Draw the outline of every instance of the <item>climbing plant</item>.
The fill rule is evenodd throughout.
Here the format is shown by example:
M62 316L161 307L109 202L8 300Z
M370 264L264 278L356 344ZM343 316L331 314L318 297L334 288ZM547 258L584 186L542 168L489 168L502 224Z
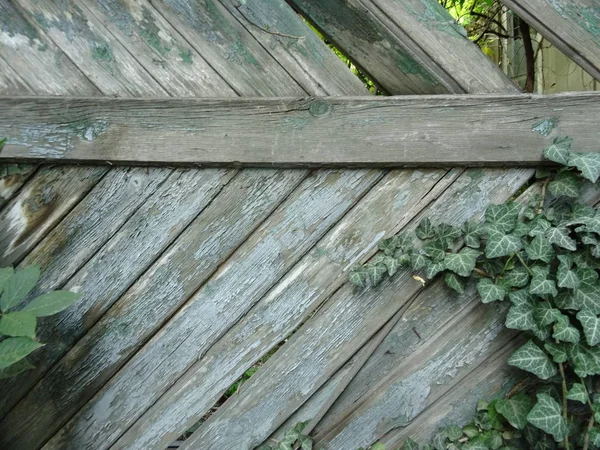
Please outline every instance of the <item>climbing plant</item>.
M600 370L600 280L600 210L582 203L582 185L592 183L597 184L600 173L600 153L577 153L571 151L572 139L560 136L544 150L544 157L562 166L557 171L538 170L536 175L541 185L541 193L487 208L483 222L469 221L458 227L423 219L412 234L402 233L380 242L378 254L370 262L352 269L349 278L357 287L377 286L387 277L393 276L403 267L408 267L423 284L440 275L448 287L461 294L472 279L483 303L509 301L510 305L505 321L506 327L525 332L529 339L509 359L507 363L528 373L536 382L509 397L479 405L476 420L464 427L454 426L441 431L425 450L490 449L600 449L600 390L596 383ZM420 449L417 444L409 440L403 444L406 450Z

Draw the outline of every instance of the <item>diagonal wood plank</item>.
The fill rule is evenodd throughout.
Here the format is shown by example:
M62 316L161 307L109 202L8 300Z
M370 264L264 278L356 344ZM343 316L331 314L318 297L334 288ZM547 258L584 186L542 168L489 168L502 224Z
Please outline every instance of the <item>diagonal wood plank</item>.
M600 1L594 0L502 0L503 3L520 17L532 26L566 55L579 65L597 80L600 80Z
M363 166L386 167L457 165L536 165L543 161L542 150L557 136L575 136L574 150L596 150L600 132L595 125L600 114L600 93L573 93L564 95L542 96L538 95L358 97L239 99L77 99L0 97L0 134L8 137L6 145L0 153L0 161L106 162L124 164L157 164L293 166Z
M124 431L124 427L149 406L259 300L338 219L382 177L380 171L319 171L308 177L277 209L194 294L161 329L92 400L79 411L70 422L46 444L45 448L106 448ZM93 373L104 372L110 375L110 369L105 363L116 364L113 357L102 360L83 358L80 370L52 371L74 377L91 369L90 364L94 364ZM73 391L68 395L73 399L63 406L74 412L81 406L81 395ZM107 344L124 357L128 352L115 348L128 343L111 339ZM46 389L54 390L55 380L48 379ZM148 299L152 302L164 303L163 296ZM29 397L29 402L35 402L36 396L35 388ZM137 392L134 401L130 401L127 392ZM0 425L0 435L9 432L10 426L5 430ZM97 346L101 354L105 354L106 346ZM89 354L89 344L80 349ZM63 361L67 363L73 360L68 354ZM155 307L148 305L143 308L152 311ZM48 421L57 422L56 418L49 416ZM23 413L29 409L23 406Z
M337 291L315 316L310 320L247 382L241 395L232 397L184 443L184 448L206 448L241 449L252 448L267 438L332 375L382 326L420 289L420 284L413 279L410 273L395 278L386 289L381 289L356 292L347 284ZM482 170L474 169L467 171L441 195L431 206L421 213L451 223L462 222L475 213L480 213L492 198L497 201L507 197L531 176L531 170ZM451 211L446 210L449 203L455 205ZM414 228L417 218L409 225Z
M392 94L472 93L495 92L517 92L518 88L467 38L464 30L436 0L288 0L354 61L373 77L379 85Z
M447 176L439 171L396 171L389 174L354 207L290 272L235 325L222 337L134 424L112 448L141 449L166 446L202 416L230 385L243 373L246 368L280 342L305 320L312 311L338 288L345 278L345 269L351 260L366 258L362 246L374 245L382 234L381 227L392 232L405 224L415 214L452 183L458 174L454 172ZM374 211L388 211L389 215L383 218ZM344 243L343 247L338 246L341 239ZM253 343L244 347L243 343Z

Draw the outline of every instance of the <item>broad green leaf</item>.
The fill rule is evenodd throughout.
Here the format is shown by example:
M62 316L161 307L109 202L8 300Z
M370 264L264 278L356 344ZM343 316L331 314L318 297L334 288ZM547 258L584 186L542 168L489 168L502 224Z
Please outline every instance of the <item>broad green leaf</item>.
M301 445L300 450L312 450L313 448L313 442L311 438L307 437L303 437L302 439L301 437Z
M553 143L549 146L544 149L544 157L549 160L557 163L564 166L568 165L571 153L570 149L572 144L572 138L566 137L559 137L555 138Z
M4 291L0 300L0 306L3 312L7 312L19 304L33 288L39 279L40 271L37 266L32 266L19 270L15 271L13 276L4 284Z
M567 226L579 225L583 225L582 229L578 229L578 232L586 232L600 234L600 210L596 210L594 217L584 217L572 220L566 223Z
M0 137L0 151L3 148L5 143L7 139L6 137Z
M527 422L527 415L533 406L533 402L530 397L522 393L519 393L509 399L498 399L496 403L496 410L515 428L521 430L525 429Z
M411 256L411 263L413 270L417 271L425 268L431 264L432 263L430 259L424 254L418 253L413 253Z
M0 379L4 379L11 378L27 370L33 369L35 367L24 358L11 365L0 370Z
M558 320L554 326L553 338L558 341L571 343L575 344L579 342L580 338L580 334L579 330L570 324L569 319L564 315L560 320Z
M403 450L419 450L419 446L416 442L409 438L405 440L402 447Z
M555 196L564 196L574 198L578 198L580 195L580 181L576 175L568 171L565 171L558 174L554 180L548 184L548 189L551 194Z
M3 292L4 286L9 279L13 276L14 271L12 267L8 267L4 268L0 268L0 294Z
M489 303L493 301L501 301L505 299L506 293L505 289L500 286L495 284L491 279L487 278L483 278L478 281L477 285L477 289L483 303Z
M463 230L465 245L472 248L479 248L481 244L480 237L480 233L481 225L473 220L468 220L463 226Z
M446 285L452 289L460 294L464 293L465 287L465 280L460 277L452 272L447 272L444 278Z
M522 288L526 286L529 282L529 275L527 271L524 267L520 266L514 268L506 273L503 277L503 279L509 286L518 288Z
M557 371L556 367L543 350L542 350L530 340L516 351L508 360L508 364L521 369L532 373L538 377L544 380L548 379L556 375Z
M364 266L364 269L367 275L368 279L372 286L376 286L380 284L384 277L387 272L387 267L381 262L379 263L369 263Z
M425 268L425 274L428 279L432 279L433 278L439 273L445 270L446 268L445 264L443 261L438 263L433 263L429 265Z
M519 221L515 227L511 234L516 236L518 237L522 237L526 236L531 232L532 228L531 224Z
M415 233L418 238L422 240L426 240L435 237L436 233L435 232L435 227L431 223L430 218L424 218L419 224L415 230Z
M590 347L580 342L581 343L568 347L569 358L573 364L575 373L579 376L583 378L588 376L600 374L600 347L596 346Z
M446 450L447 446L446 441L446 434L443 432L438 432L434 437L432 443L435 450Z
M570 251L576 251L577 247L576 241L569 236L569 231L565 228L551 228L546 231L546 237L550 243Z
M522 207L518 204L513 202L497 205L489 205L486 210L485 215L486 224L491 224L502 233L507 234L511 232L515 227L517 223L520 209Z
M522 249L522 240L517 236L495 232L489 233L489 235L486 247L486 258L495 258L509 255Z
M20 311L21 312L13 312L2 315L0 319L0 334L7 336L26 336L31 338L35 338L36 322L36 317L32 313Z
M586 404L588 400L588 395L587 390L583 384L578 383L574 383L566 396L568 400L577 401L581 403Z
M393 238L384 239L379 242L378 247L385 255L389 256L393 256L395 252L396 248L396 240L392 237Z
M600 319L593 313L587 310L583 310L578 312L576 317L582 325L584 334L586 338L586 342L591 346L594 346L600 343Z
M478 427L474 424L469 424L462 428L463 433L469 438L472 438L478 435L480 431Z
M530 269L533 274L529 287L529 293L537 295L549 295L556 296L558 292L554 281L547 278L549 272L549 268L537 266Z
M554 250L552 245L546 237L541 235L536 235L533 239L530 244L525 246L525 250L528 256L532 260L540 260L546 263L550 263L555 254Z
M591 447L592 448L596 449L600 448L600 430L596 428L592 428L589 433L589 440Z
M567 347L568 344L562 343L547 342L544 345L545 350L551 355L554 362L558 363L562 363L566 362L568 358Z
M389 276L393 276L398 270L400 266L398 259L392 256L385 256L382 262L386 266L388 273Z
M373 444L370 448L370 450L386 450L386 446L382 443L378 443L380 442Z
M571 152L569 156L568 165L576 167L581 172L582 176L594 183L597 181L600 176L600 153L596 152L579 153Z
M532 237L542 235L544 235L547 230L552 227L552 224L547 220L540 215L536 220L531 223L530 231L529 231L528 235Z
M399 233L392 238L393 243L397 250L408 251L413 247L413 241L408 233Z
M520 331L532 330L536 328L536 324L533 313L533 309L528 305L522 305L516 306L512 305L508 311L505 324L507 328L511 329L522 330Z
M368 278L367 272L362 267L358 267L350 271L349 275L349 279L351 283L358 287L362 288L366 287Z
M596 314L600 314L600 285L597 281L593 284L585 283L581 279L579 288L574 291L574 300L576 304L580 306L578 309L586 309Z
M33 340L33 339L26 337L10 337L0 342L0 370L11 365L24 358L38 348L42 346L42 344Z
M453 425L445 429L447 437L451 442L455 442L459 440L463 435L463 431L460 427L456 425Z
M436 231L436 235L438 239L445 243L447 248L450 249L452 248L456 240L462 236L462 231L460 228L452 226L448 224L443 223L438 226Z
M537 180L549 177L552 173L551 171L545 168L539 167L536 169L535 176Z
M580 282L578 277L575 271L571 270L566 266L561 264L558 268L557 273L557 283L559 287L564 288L572 289L576 289L580 286Z
M445 259L445 264L447 269L452 271L461 276L466 277L470 276L476 264L477 259L481 254L480 252L466 246L457 253L447 255Z
M504 271L504 263L501 258L496 259L483 259L480 265L481 269L490 275L495 276L502 274Z
M427 241L423 247L423 251L431 258L434 263L442 261L446 255L445 251L446 247L445 243L438 239L434 239Z
M552 324L561 319L563 316L559 309L553 308L547 303L537 303L534 309L534 317L537 324L542 327Z
M562 414L560 404L550 396L545 394L537 394L537 402L527 416L527 421L534 426L553 436L556 441L562 441L567 433L567 423Z
M526 305L533 309L534 304L531 296L526 289L522 289L517 291L513 291L509 293L509 298L511 302L515 306L521 306Z

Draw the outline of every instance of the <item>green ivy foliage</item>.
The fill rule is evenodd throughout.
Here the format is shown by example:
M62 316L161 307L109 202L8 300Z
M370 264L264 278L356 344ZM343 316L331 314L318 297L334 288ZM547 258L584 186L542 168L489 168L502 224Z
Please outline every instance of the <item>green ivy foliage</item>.
M424 282L440 275L448 287L460 294L464 292L468 282L474 282L483 303L508 301L510 305L505 321L506 327L526 332L530 339L509 358L508 363L530 374L536 381L533 387L508 398L500 399L479 408L476 420L465 427L453 427L443 430L423 450L491 450L532 449L539 450L570 449L600 449L600 347L600 279L600 210L581 202L581 190L584 183L597 185L600 174L600 153L576 153L571 150L572 139L560 136L544 150L544 157L562 166L556 171L538 170L536 176L542 186L542 194L530 197L524 202L513 201L488 207L483 222L470 221L459 227L423 219L412 234L402 233L381 242L378 253L370 262L352 269L348 279L359 288L373 287L400 271L413 271L415 279ZM422 449L409 439L403 449Z
M67 308L78 298L78 294L67 291L54 291L38 296L27 303L24 307L20 308L21 305L35 286L40 276L40 269L34 265L16 271L11 267L0 269L0 378L6 378L14 376L33 367L26 358L29 354L44 345L36 340L36 332L37 318L53 315Z

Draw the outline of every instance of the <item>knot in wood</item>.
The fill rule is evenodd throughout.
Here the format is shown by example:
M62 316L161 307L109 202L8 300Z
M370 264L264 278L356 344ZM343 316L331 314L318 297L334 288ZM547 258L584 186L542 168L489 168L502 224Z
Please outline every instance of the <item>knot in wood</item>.
M317 100L312 102L309 108L309 111L312 116L317 117L323 116L327 115L330 111L331 107L328 103L324 101Z

